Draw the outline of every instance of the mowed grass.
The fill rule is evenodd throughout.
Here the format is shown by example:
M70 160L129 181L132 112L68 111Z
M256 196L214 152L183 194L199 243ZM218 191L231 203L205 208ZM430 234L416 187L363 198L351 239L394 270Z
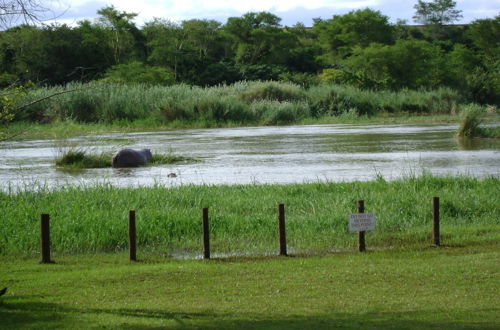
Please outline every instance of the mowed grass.
M2 229L0 233L0 255L38 256L39 250L40 213L48 213L51 217L51 239L54 256L79 253L114 252L126 251L128 247L128 210L136 210L139 253L193 257L202 254L201 209L209 207L212 253L231 255L264 255L275 254L277 249L277 207L279 203L285 203L288 249L291 254L311 254L355 250L357 242L356 235L347 231L348 214L356 212L356 200L365 200L365 211L377 214L377 229L367 234L367 249L385 249L393 247L420 247L430 245L432 222L432 199L435 195L441 199L441 228L443 244L453 246L500 241L500 178L477 179L464 176L454 177L436 177L425 173L420 176L411 176L397 181L387 181L382 178L371 182L318 183L283 185L186 186L172 187L157 185L151 187L119 188L104 184L74 187L67 186L53 191L42 186L18 192L0 193L0 211L2 215Z
M9 287L7 294L0 298L0 328L11 329L74 328L81 329L96 328L143 329L166 328L233 329L494 329L500 328L498 290L500 284L499 247L498 242L494 243L455 247L431 248L427 246L411 251L398 249L370 252L363 254L354 252L311 257L226 258L207 261L199 260L179 260L161 257L142 257L138 263L129 262L125 253L69 256L59 258L56 264L40 265L36 259L20 259L1 257L0 285Z

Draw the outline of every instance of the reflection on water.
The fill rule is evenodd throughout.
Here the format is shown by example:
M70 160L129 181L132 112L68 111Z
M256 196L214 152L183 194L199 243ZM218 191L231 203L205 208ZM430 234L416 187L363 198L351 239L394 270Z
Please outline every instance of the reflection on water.
M145 167L128 169L92 169L76 171L61 170L52 166L60 149L61 141L51 140L18 141L0 143L0 180L2 187L19 185L28 186L35 182L50 186L70 184L90 184L105 182L120 186L202 184L294 183L299 182L371 180L378 174L391 179L426 169L436 174L467 174L480 176L500 175L500 141L493 139L479 139L467 140L453 138L457 125L430 125L426 126L406 125L313 125L303 126L184 130L163 132L118 133L77 137L64 142L96 152L111 152L124 147L123 141L128 141L127 148L149 148L156 153L167 153L171 151L202 160L196 163ZM175 173L175 177L168 174Z

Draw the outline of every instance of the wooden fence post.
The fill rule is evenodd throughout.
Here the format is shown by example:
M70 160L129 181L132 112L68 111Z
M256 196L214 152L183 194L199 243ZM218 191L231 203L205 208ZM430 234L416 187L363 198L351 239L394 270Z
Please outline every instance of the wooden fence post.
M439 197L433 197L433 239L434 243L436 246L440 246L440 222Z
M129 257L130 261L137 261L136 254L136 225L135 210L129 210Z
M279 204L278 209L278 213L279 233L280 253L281 256L287 256L286 236L285 219L285 211L284 204Z
M359 231L358 234L358 246L359 252L364 252L366 251L365 236L365 231ZM357 203L358 213L364 213L364 201L362 200L358 200Z
M44 264L49 263L53 263L50 256L50 218L49 214L42 214L41 217L41 259L40 263Z
M208 208L203 208L202 213L203 232L204 252L204 259L210 259L210 250L209 229L209 223L208 212Z

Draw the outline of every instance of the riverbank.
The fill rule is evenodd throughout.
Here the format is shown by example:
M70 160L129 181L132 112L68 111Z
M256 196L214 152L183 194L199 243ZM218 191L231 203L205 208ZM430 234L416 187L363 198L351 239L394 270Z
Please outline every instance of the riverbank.
M39 246L38 224L41 212L51 214L53 233L51 238L54 254L111 252L127 250L127 226L128 210L135 209L137 214L139 251L146 253L194 257L201 254L201 235L200 214L203 207L209 208L213 238L211 242L213 253L263 255L274 254L277 246L276 235L277 204L285 203L290 253L311 254L356 249L357 236L347 231L347 215L356 212L356 200L365 200L366 212L377 213L377 229L366 236L369 249L410 248L430 245L432 197L440 197L442 205L443 244L455 246L500 241L499 204L500 177L481 179L466 177L436 177L425 173L418 177L410 176L400 180L387 181L380 177L375 181L365 182L322 183L279 185L242 185L226 186L186 185L174 188L158 185L150 187L118 188L105 184L82 186L64 186L56 190L41 187L11 194L0 193L0 212L4 214L0 243L0 255L16 255L33 256L38 254Z
M0 285L8 287L7 295L0 297L0 327L12 329L25 328L141 328L268 329L357 329L361 328L394 329L495 329L499 327L498 286L500 254L497 241L488 244L435 248L424 247L411 251L398 249L365 253L345 253L326 256L285 258L281 257L219 259L210 261L192 260L177 260L163 257L141 256L138 263L128 262L126 254L107 254L67 256L50 265L39 265L36 259L7 259L1 256Z

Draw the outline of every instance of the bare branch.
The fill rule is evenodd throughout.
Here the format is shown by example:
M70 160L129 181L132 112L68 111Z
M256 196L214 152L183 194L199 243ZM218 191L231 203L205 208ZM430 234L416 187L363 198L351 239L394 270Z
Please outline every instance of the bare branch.
M56 0L0 0L0 29L7 29L18 24L35 24L33 25L43 24L43 21L56 18L56 16L47 4Z

